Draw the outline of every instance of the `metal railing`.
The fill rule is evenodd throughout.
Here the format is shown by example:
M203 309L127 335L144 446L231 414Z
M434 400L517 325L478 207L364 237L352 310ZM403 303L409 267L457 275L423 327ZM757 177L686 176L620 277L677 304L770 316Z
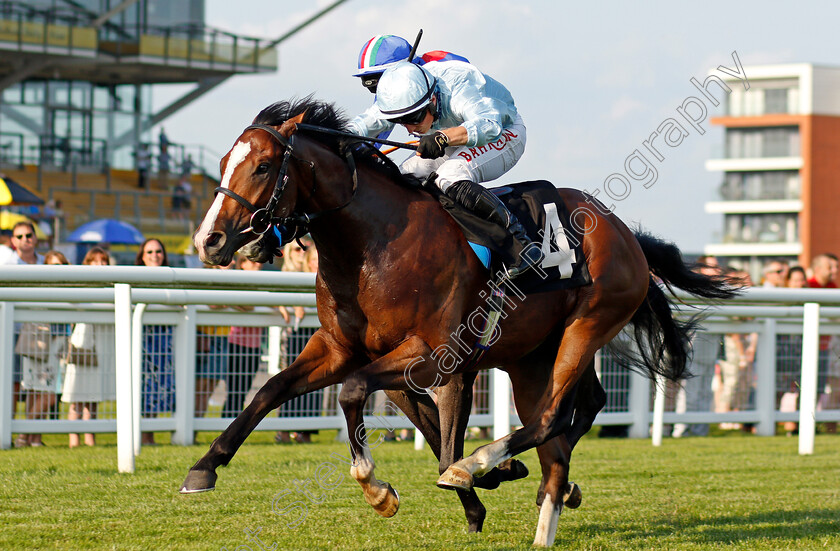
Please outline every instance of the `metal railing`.
M225 415L196 416L195 407L198 327L246 326L267 328L268 338L261 357L267 375L281 368L280 334L289 327L272 307L297 305L314 307L314 274L133 267L41 266L4 266L4 286L0 292L0 447L9 448L12 433L77 432L117 432L119 470L133 470L141 431L171 431L173 444L191 444L196 430L222 431L230 421ZM758 435L774 435L777 422L799 422L800 453L813 451L814 422L840 422L840 408L816 407L839 390L838 358L825 356L819 334L824 341L840 334L840 290L752 289L727 304L710 306L703 334L720 343L735 335L755 335L758 341L750 372L738 372L734 383L726 372L723 380L739 398L731 398L725 412L709 405L694 412L671 402L677 391L622 369L608 353L599 355L596 366L608 396L607 408L595 418L598 425L628 425L630 436L661 438L666 423L726 423L753 424ZM114 362L115 416L89 421L58 419L24 419L14 417L7 401L12 394L16 335L20 334L21 323L84 323L113 325ZM174 406L165 416L147 417L140 411L147 389L143 388L146 331L153 327L164 327L171 332ZM494 369L483 389L486 405L470 419L471 426L494 426L494 436L506 435L520 421L511 408L507 375ZM343 429L345 422L337 409L324 409L317 414L303 417L267 417L258 430L294 430ZM694 373L711 380L720 351L714 350L694 358ZM778 398L794 382L799 395L800 409L782 411ZM367 416L367 423L385 422L392 428L410 427L406 419L397 415ZM801 352L785 358L779 345L801 335ZM263 307L250 312L214 310L207 305L247 305ZM301 327L318 327L318 320L311 312L300 322ZM692 313L686 305L684 315Z

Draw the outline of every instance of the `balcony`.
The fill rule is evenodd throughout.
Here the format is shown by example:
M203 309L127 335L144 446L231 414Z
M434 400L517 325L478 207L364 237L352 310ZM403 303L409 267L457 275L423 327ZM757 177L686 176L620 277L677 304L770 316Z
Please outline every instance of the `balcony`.
M278 66L277 52L270 40L235 35L228 32L193 23L168 27L145 27L139 35L121 27L117 33L111 33L91 27L93 14L65 7L46 10L38 10L16 2L0 4L0 80L22 70L13 60L23 54L27 56L27 78L92 81L102 85L171 83L195 82L206 78L222 78L235 74L275 72Z
M798 170L802 168L803 164L803 160L801 156L789 157L772 157L750 158L729 158L711 159L706 161L705 165L706 171L740 172L780 170Z
M740 200L708 202L705 206L705 212L710 213L718 213L731 214L742 213L766 213L770 214L781 213L800 213L803 207L802 201L798 199L791 200Z
M68 55L90 57L95 55L97 47L97 29L86 25L89 21L81 20L75 12L65 10L47 13L16 4L6 4L0 14L0 51L54 55Z
M727 243L709 244L704 247L704 254L722 257L742 257L759 256L776 257L799 256L803 251L801 243L783 243Z

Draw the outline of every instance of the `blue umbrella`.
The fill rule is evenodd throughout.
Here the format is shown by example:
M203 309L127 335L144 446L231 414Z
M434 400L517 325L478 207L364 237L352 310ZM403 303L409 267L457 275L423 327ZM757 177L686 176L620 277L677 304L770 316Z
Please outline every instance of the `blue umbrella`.
M68 237L67 241L78 243L100 243L123 244L141 244L144 240L142 233L133 226L124 222L112 219L100 219L83 225L78 228Z

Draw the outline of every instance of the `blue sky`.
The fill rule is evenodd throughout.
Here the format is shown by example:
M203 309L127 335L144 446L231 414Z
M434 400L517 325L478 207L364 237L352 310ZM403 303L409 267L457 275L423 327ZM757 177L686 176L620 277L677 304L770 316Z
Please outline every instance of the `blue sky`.
M780 1L634 2L514 2L498 0L445 2L440 0L416 2L351 0L279 46L280 70L274 74L232 78L163 123L171 140L183 143L202 143L223 155L259 110L277 100L314 93L318 98L334 102L350 116L366 108L373 98L351 75L362 43L375 34L398 34L411 41L421 27L424 31L420 50L443 49L458 53L510 88L528 129L528 149L519 164L504 177L508 182L544 178L559 186L592 190L601 187L611 174L624 171L625 160L668 118L678 118L677 109L688 97L700 95L689 79L702 80L720 65L735 68L731 52L736 51L743 65L800 62L840 65L835 37L840 5L829 1L794 4ZM721 175L705 172L704 161L722 151L722 132L704 121L705 135L687 125L690 134L676 147L662 147L663 160L654 162L658 180L648 188L633 180L623 199L614 202L618 216L675 242L686 252L700 252L705 243L720 240L722 217L704 213L703 203L716 198ZM207 0L207 24L240 34L269 38L280 36L330 2L302 0ZM155 99L161 105L184 91L182 86L156 91ZM720 108L709 108L708 117L721 113Z

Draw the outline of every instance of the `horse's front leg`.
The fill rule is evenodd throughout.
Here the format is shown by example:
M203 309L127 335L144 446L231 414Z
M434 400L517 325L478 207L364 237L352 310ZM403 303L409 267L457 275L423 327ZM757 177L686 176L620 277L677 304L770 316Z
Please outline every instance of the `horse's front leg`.
M377 390L384 389L393 390L404 388L406 373L411 372L412 381L420 387L429 386L433 383L436 371L429 366L436 365L436 361L431 357L431 348L420 337L411 337L399 345L396 349L376 360L361 370L354 372L344 380L339 399L347 424L350 448L353 458L350 474L361 486L366 500L381 516L388 517L395 515L399 506L399 497L390 484L377 479L374 472L375 466L367 443L363 415L363 407L368 397ZM425 366L415 372L411 371L413 365ZM427 430L435 425L427 425Z
M333 343L323 331L319 330L311 338L297 359L286 369L271 378L257 393L252 401L211 445L210 449L190 470L180 491L185 494L214 490L216 477L216 467L227 465L247 437L269 412L295 397L339 382L350 368L351 358L347 352Z

